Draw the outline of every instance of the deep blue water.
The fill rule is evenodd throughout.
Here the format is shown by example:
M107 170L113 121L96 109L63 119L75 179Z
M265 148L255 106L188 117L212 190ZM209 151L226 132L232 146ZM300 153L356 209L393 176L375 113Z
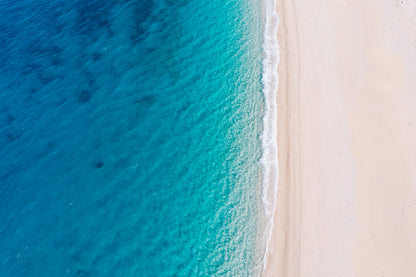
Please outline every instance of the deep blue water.
M257 275L261 266L261 175L260 165L263 100L261 81L262 41L261 5L256 0L18 0L0 1L0 276L240 276Z

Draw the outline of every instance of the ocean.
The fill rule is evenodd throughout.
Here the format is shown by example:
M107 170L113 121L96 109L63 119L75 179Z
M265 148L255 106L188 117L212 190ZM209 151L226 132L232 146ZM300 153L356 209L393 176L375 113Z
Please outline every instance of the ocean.
M266 126L264 122L272 119L264 92L267 80L263 74L265 54L264 50L264 8L261 2L253 0L47 0L0 0L0 276L256 276L261 274L267 236L267 212L264 187L267 144L264 135L275 136L274 131L264 133Z

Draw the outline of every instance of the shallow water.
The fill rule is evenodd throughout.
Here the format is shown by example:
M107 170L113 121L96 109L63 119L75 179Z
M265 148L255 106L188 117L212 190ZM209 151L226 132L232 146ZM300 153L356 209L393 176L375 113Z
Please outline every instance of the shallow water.
M260 165L262 122L264 105L261 80L263 35L260 4L253 0L176 0L132 1L124 0L78 1L56 0L28 0L8 1L0 0L0 243L0 276L203 276L216 275L239 276L256 275L261 267L262 214L261 193L262 170Z

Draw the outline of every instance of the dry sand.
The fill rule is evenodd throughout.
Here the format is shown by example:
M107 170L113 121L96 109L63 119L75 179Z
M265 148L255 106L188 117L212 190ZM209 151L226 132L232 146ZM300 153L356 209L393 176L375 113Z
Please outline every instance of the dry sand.
M281 21L279 29L280 54L278 104L279 190L275 221L264 276L291 277L341 277L345 276L372 277L416 277L416 0L279 0L277 7Z

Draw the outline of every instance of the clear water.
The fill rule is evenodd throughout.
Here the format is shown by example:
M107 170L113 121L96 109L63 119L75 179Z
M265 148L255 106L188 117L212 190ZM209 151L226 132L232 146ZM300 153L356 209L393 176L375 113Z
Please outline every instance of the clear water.
M0 276L256 276L261 268L262 211L261 200L262 171L259 161L262 155L261 140L264 101L262 91L262 46L263 34L260 2L253 0L72 0L0 0Z

